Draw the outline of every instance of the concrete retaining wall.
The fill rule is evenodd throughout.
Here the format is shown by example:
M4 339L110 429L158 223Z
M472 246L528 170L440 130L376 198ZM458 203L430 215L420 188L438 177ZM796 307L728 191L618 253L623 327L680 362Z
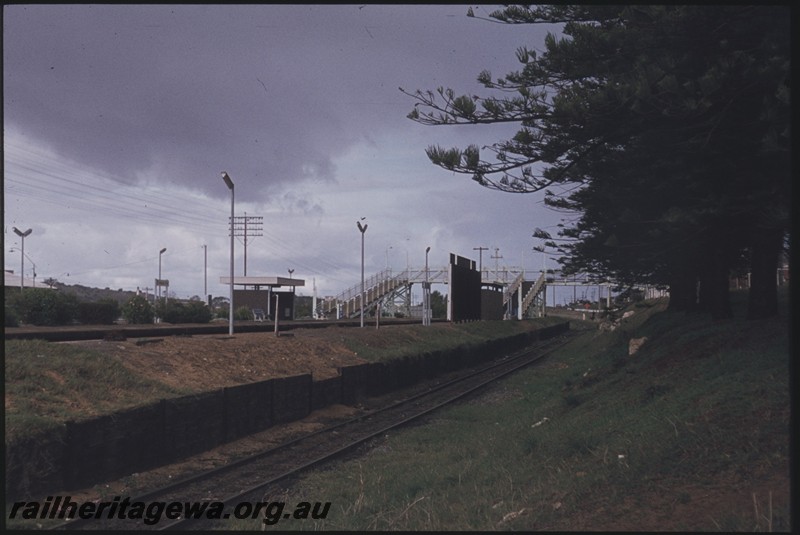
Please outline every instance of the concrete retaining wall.
M447 351L434 351L421 355L404 357L383 363L364 364L339 368L339 377L315 382L309 374L223 388L215 391L163 400L152 404L79 422L67 422L65 426L34 438L6 445L6 500L30 498L58 490L81 488L173 462L278 424L302 419L314 410L338 403L353 404L363 397L377 395L412 385L418 381L505 355L534 341L551 337L569 329L569 322L560 324L505 339Z

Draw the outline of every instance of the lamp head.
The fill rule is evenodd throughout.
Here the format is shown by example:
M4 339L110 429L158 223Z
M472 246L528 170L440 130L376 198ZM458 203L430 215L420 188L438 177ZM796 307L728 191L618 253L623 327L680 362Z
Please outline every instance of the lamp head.
M159 254L163 254L167 249L166 247L164 248L162 248L159 252Z
M19 236L24 238L25 237L31 234L32 230L30 228L25 231L20 231L17 227L13 227L14 232Z
M221 174L224 181L229 189L233 190L234 189L234 185L231 179L227 173L223 171Z

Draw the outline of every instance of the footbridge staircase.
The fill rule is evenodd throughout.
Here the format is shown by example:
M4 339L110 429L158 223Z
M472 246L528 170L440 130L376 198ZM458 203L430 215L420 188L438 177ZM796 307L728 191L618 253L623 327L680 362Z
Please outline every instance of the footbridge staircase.
M365 307L365 312L372 312L380 305L383 312L391 314L400 311L410 316L411 302L411 289L413 284L421 284L425 282L444 284L448 284L448 268L429 267L426 272L425 268L420 269L408 268L398 273L394 273L391 269L384 270L365 279L363 292ZM331 299L327 299L322 305L324 313L327 317L346 318L352 318L358 316L361 310L362 287L360 282Z
M366 313L371 314L380 306L382 311L390 315L399 312L406 316L412 316L411 290L413 285L428 282L432 284L449 284L449 266L444 267L408 268L397 273L390 269L383 270L365 279L363 293ZM542 273L532 286L526 284L525 272L506 270L496 273L485 269L481 276L483 284L503 285L503 303L507 318L512 317L512 309L519 319L542 314L546 287L546 277ZM354 318L360 315L362 292L361 282L354 285L332 298L326 299L319 304L321 316L332 318Z

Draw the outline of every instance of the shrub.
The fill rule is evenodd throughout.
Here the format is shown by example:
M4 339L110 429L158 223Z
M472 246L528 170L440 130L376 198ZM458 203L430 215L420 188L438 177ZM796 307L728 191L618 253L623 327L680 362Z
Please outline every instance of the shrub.
M123 307L122 310L123 317L131 324L143 324L152 323L154 319L154 313L153 308L144 296L140 295L136 295L127 301Z
M185 304L185 321L189 323L208 323L212 319L213 314L210 308L202 301L191 301Z
M234 320L249 320L253 318L252 312L250 308L246 306L242 306L235 309L234 314Z
M6 303L4 313L4 321L5 327L15 327L19 326L19 319L16 312L13 307Z
M9 300L10 305L16 312L21 322L37 325L63 325L71 323L76 318L78 305L77 299L74 295L62 293L56 290L40 288L29 288L12 295Z
M120 308L117 301L110 299L105 299L98 302L83 302L78 304L78 318L81 323L86 324L113 324L119 316L120 312Z
M157 307L158 315L165 321L171 323L207 323L212 319L213 315L210 309L202 301L191 301L187 303L179 301L172 301L163 304L159 303Z

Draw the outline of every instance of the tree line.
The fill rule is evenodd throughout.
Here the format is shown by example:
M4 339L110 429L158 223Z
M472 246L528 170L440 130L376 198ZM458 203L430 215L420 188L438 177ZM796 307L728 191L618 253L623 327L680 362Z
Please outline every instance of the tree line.
M489 20L510 24L560 24L561 34L547 33L542 54L522 46L517 52L520 69L497 79L486 69L477 76L488 95L459 95L452 89L401 91L417 101L408 118L426 125L519 123L515 136L483 147L449 148L430 146L425 153L436 166L467 175L486 188L519 193L543 192L545 204L566 214L556 238L541 230L535 234L559 254L564 273L587 272L628 284L654 284L669 287L670 309L682 311L705 310L718 319L732 317L728 294L730 272L742 268L752 273L747 318L756 319L777 315L776 272L780 254L788 249L791 207L790 150L790 8L776 5L559 5L555 6L508 6L492 13Z

